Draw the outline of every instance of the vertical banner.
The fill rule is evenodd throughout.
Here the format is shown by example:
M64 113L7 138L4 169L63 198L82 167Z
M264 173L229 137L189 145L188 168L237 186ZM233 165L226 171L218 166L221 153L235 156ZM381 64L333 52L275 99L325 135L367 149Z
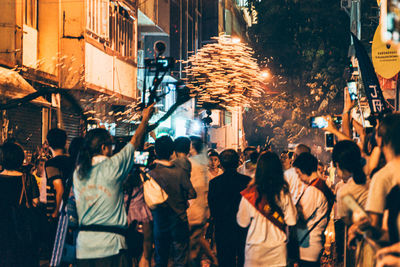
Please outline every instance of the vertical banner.
M356 55L358 61L363 83L368 101L371 110L371 114L377 115L377 114L389 112L390 110L387 105L383 97L378 78L377 77L374 68L370 59L362 44L355 35L351 33L353 39Z

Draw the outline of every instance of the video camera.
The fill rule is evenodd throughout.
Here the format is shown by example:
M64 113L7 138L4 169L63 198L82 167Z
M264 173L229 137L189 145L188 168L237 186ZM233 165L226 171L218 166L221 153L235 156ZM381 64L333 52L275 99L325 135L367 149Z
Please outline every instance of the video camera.
M166 49L166 44L162 41L157 41L154 45L154 59L148 58L144 59L145 67L145 76L141 103L140 108L142 109L154 103L154 102L158 102L161 98L169 93L169 91L165 92L161 94L157 94L157 90L167 72L173 68L175 61L172 57L162 57L162 55ZM152 84L149 88L147 88L146 81L146 77L150 74L154 76Z

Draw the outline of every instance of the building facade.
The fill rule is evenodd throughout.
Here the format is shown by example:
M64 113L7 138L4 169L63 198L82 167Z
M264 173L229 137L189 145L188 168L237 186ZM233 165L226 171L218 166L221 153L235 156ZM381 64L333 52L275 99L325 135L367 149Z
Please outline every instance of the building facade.
M0 63L2 67L16 70L37 90L42 90L48 88L57 88L68 90L75 98L83 108L96 110L97 121L101 123L106 121L118 128L118 124L111 115L107 117L107 112L117 107L122 107L137 97L137 2L132 0L85 0L79 1L57 0L3 0L1 4L2 15L0 19ZM82 129L82 116L78 116L66 99L62 96L59 104L53 102L53 107L42 110L40 115L41 127L41 140L36 140L34 146L40 145L44 140L48 129L58 125L67 129L71 136L79 134ZM32 135L37 136L37 126L31 126L24 132L36 132ZM20 128L25 124L21 122L10 126ZM56 116L58 108L61 108L61 116ZM18 114L19 110L10 111L9 114ZM52 98L49 94L47 98L49 102ZM105 101L98 101L100 96ZM25 109L28 104L19 109ZM53 96L53 100L58 98Z

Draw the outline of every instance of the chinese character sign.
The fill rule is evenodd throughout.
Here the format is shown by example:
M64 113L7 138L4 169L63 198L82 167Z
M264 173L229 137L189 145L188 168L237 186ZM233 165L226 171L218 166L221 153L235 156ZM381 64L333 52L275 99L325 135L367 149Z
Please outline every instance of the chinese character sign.
M389 111L387 104L383 96L378 79L371 61L363 46L356 36L352 34L356 55L359 65L366 94L371 111L372 114L385 113Z

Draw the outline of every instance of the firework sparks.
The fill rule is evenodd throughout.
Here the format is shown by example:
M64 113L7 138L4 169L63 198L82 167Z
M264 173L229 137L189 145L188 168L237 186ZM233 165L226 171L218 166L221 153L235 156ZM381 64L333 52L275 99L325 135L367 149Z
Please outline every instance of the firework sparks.
M253 57L253 50L237 39L224 35L215 38L218 42L205 45L200 49L198 53L190 57L187 62L188 66L185 70L187 74L187 85L191 90L191 96L196 97L199 103L213 103L218 104L222 107L227 108L238 106L249 106L253 103L255 98L260 97L263 91L260 85L260 69L256 61Z

